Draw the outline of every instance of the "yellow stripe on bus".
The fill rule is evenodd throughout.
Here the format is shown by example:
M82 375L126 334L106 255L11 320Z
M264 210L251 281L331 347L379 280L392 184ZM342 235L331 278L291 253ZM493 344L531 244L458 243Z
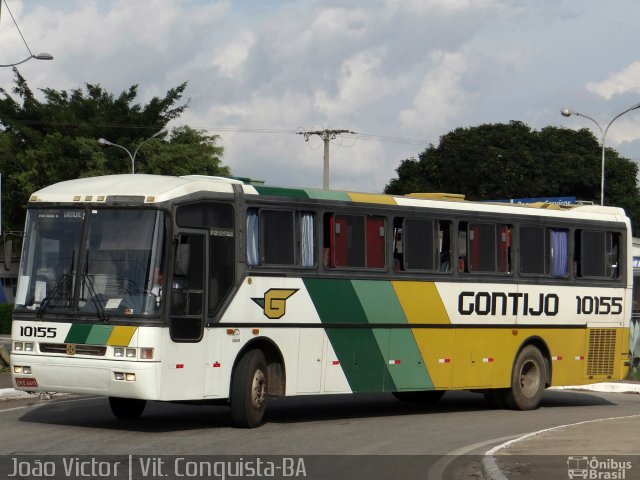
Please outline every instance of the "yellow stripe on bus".
M137 329L137 327L133 326L115 326L107 342L107 345L114 346L128 346L131 340Z
M350 197L353 202L367 203L382 204L393 205L397 205L393 197L388 195L378 194L357 193L347 192L348 196Z
M434 282L391 281L392 285L409 324L437 324L451 325L450 319ZM451 381L451 362L454 334L454 330L450 328L441 329L431 328L417 328L412 331L422 357L435 388L440 389L449 388Z
M433 282L415 282L391 281L393 288L406 316L408 323L413 324L450 324L451 322L441 298Z

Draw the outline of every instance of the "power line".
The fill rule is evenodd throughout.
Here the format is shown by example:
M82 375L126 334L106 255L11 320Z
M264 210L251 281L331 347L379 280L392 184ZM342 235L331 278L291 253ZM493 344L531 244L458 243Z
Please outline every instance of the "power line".
M89 126L110 128L135 129L141 129L156 128L158 124L150 125L140 125L109 123L91 124L81 124L73 122L45 122L34 120L10 119L24 125L41 126L80 127L84 128ZM238 127L228 126L216 127L212 126L195 126L191 128L198 130L203 130L213 132L222 132L252 134L305 134L297 130L287 129L265 128ZM345 131L344 135L348 136L352 136L358 140L421 146L426 146L430 143L426 140L412 139L400 137L386 136L367 133L358 133L350 131ZM183 125L175 125L178 127Z
M334 139L339 135L344 134L355 134L355 132L342 129L332 129L334 130L324 129L326 130L309 131L297 132L297 134L303 135L306 141L308 142L310 136L315 135L319 136L324 141L324 154L323 158L324 162L323 177L323 190L329 190L329 142Z
M395 143L411 145L427 145L430 143L426 140L410 139L409 138L386 136L363 133L353 134L359 139L369 141L378 141L388 143Z

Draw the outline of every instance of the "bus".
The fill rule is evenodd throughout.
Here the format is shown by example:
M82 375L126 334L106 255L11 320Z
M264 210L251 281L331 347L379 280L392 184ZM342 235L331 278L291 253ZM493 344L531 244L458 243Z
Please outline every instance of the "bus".
M483 393L490 407L529 410L539 407L545 387L591 383L624 378L629 362L629 324L633 273L630 223L622 208L596 206L514 205L465 201L461 195L419 193L402 196L246 184L233 179L192 175L179 177L134 174L85 178L58 183L37 191L29 198L12 329L11 367L14 385L18 390L107 396L113 414L120 419L135 419L143 413L147 401L228 403L234 426L249 428L264 424L266 403L270 397L388 391L403 401L435 402L449 389Z

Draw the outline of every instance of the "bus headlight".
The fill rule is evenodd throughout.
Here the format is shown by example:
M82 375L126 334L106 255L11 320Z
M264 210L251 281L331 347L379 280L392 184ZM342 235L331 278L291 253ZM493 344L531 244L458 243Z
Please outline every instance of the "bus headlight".
M115 372L114 371L114 376L115 380L120 381L136 381L136 375L135 373Z
M34 343L30 342L24 342L24 351L27 352L33 352L34 348Z
M21 375L23 374L28 375L32 374L32 370L30 366L14 366L13 369L13 373L17 375Z
M136 358L137 354L136 353L136 349L134 348L127 348L126 351L126 357L129 358Z
M13 346L13 350L16 351L24 351L24 342L14 342Z
M114 356L117 357L124 357L124 348L122 347L115 347L114 350Z

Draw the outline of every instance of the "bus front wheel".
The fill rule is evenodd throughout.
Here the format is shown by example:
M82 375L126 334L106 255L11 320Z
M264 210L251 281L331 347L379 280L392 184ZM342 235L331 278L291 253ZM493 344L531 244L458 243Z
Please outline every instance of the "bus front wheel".
M113 397L109 397L109 403L114 416L122 420L134 420L140 417L146 406L146 400Z
M521 350L516 359L512 374L511 387L506 393L505 398L505 402L508 408L515 410L533 410L539 407L545 386L546 370L544 359L539 349L532 345L528 345Z
M260 426L264 421L268 381L266 360L261 350L255 349L247 352L239 361L234 372L231 389L231 413L234 426L244 428L252 428Z

